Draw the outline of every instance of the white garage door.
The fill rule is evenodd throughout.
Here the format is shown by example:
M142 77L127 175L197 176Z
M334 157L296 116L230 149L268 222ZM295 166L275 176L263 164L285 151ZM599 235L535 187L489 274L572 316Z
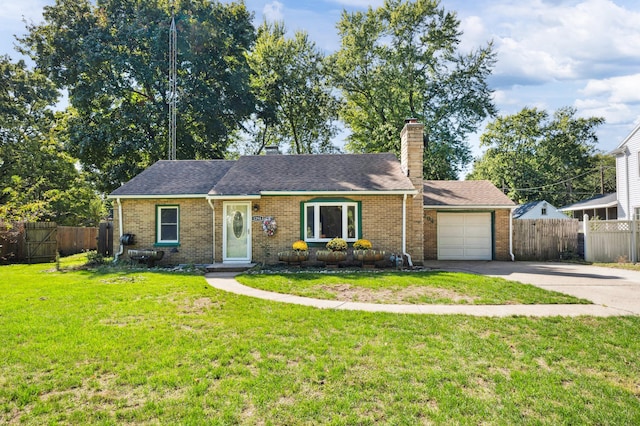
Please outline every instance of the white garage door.
M438 213L437 218L438 260L492 260L491 213Z

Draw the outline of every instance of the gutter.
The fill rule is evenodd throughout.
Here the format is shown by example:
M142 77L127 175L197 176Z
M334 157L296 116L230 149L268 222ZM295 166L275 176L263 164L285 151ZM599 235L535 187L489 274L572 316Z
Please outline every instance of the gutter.
M510 208L509 221L509 253L512 262L515 261L515 256L513 252L513 212L515 208L515 207L511 209Z
M403 194L402 215L402 254L407 257L407 263L412 270L413 265L410 254L406 252L406 237L407 231L406 233L407 224L406 211L407 193Z
M115 254L114 258L114 262L117 262L120 255L121 256L124 252L124 246L122 243L121 238L123 235L123 225L122 206L121 199L118 197L115 199L118 205L118 215L119 237L119 249L118 253Z
M215 249L216 245L215 234L215 209L213 203L213 199L209 198L207 198L208 203L210 206L212 210L212 239L213 243L212 248L212 263L215 263Z

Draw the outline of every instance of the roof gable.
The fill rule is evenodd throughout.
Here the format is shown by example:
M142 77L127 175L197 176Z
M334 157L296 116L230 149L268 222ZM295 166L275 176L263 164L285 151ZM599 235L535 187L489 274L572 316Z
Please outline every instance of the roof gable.
M623 140L614 150L609 153L613 155L618 155L624 153L625 149L625 148L634 137L640 130L640 124L639 124L634 127L634 128Z
M478 207L482 206L491 207L511 207L516 204L504 194L488 180L468 181L435 181L429 180L424 182L423 196L424 206L435 206Z
M197 195L206 196L209 191L229 170L235 162L227 160L160 160L111 193L110 197L127 196L174 196Z
M513 213L513 219L568 219L570 218L560 211L554 206L545 200L540 201L534 201L517 206ZM543 215L542 209L546 210Z

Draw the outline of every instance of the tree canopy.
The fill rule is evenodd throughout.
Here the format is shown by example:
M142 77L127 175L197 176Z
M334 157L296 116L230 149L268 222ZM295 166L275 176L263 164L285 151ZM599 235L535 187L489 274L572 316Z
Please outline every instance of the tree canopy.
M259 102L259 111L252 119L258 122L253 132L254 153L258 153L266 145L287 145L289 153L302 154L310 154L322 152L332 152L338 149L332 143L332 139L336 132L336 124L340 102L328 80L327 64L324 55L309 38L307 32L297 31L292 38L287 38L284 23L264 23L258 28L258 36L254 47L248 55L248 61L252 71L250 80L252 89Z
M460 23L453 12L447 12L434 0L385 0L384 5L378 9L369 8L367 12L343 13L337 27L341 38L341 48L333 57L335 67L334 80L346 100L341 117L352 132L347 147L354 152L399 152L399 133L406 118L415 117L426 125L424 176L433 179L454 179L472 158L467 136L477 130L486 117L494 115L495 111L487 81L496 60L491 43L470 53L459 52Z
M519 203L532 201L545 200L557 206L567 205L599 193L603 183L606 191L615 191L615 179L611 180L611 172L615 177L615 171L610 169L613 159L596 154L595 146L597 142L596 129L604 121L600 117L582 118L576 117L576 110L568 107L559 109L551 117L546 111L535 108L525 108L516 114L499 117L488 125L480 140L486 151L474 164L473 170L466 179L488 179L500 188L504 188L510 198ZM600 165L607 168L606 178L600 179Z
M152 163L168 156L168 42L171 13L175 13L178 36L178 75L177 158L224 158L231 132L254 110L254 100L249 89L249 68L244 55L255 40L255 31L251 23L251 16L242 3L223 4L204 0L167 1L153 0L58 0L55 5L44 7L43 24L28 26L29 33L21 41L24 53L30 54L37 65L59 88L68 90L71 109L68 119L68 150L80 159L84 168L97 174L100 188L108 192L131 178Z
M8 222L19 221L52 220L67 225L94 224L99 221L103 213L102 201L75 166L76 160L64 150L62 142L64 138L58 119L52 108L59 97L54 85L41 73L28 70L24 61L12 62L8 56L0 57L0 221Z

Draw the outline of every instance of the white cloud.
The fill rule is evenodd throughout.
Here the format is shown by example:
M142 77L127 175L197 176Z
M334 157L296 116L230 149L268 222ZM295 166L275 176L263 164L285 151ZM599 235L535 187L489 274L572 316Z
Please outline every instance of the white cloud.
M592 0L561 2L548 2L538 0L531 2L504 2L490 5L482 14L482 26L493 29L490 37L495 41L498 57L496 75L502 77L508 84L521 79L527 82L592 78L619 70L637 67L640 63L640 33L637 29L637 24L640 20L640 14L616 5L612 0Z
M581 92L586 96L606 97L609 102L616 103L640 103L640 74L629 75L598 80L590 80Z
M284 21L283 7L284 7L282 3L276 0L271 3L266 4L263 9L263 15L266 20L271 22L278 21Z
M584 116L597 116L604 117L608 124L614 125L619 124L630 124L640 116L640 85L637 84L640 80L640 74L634 74L625 76L615 77L597 80L589 80L584 87L579 92L582 97L575 100L574 105L580 112Z
M492 37L485 26L481 17L473 15L475 16L469 16L462 19L460 27L463 33L461 39L460 48L464 51L469 51L474 50L490 41Z

